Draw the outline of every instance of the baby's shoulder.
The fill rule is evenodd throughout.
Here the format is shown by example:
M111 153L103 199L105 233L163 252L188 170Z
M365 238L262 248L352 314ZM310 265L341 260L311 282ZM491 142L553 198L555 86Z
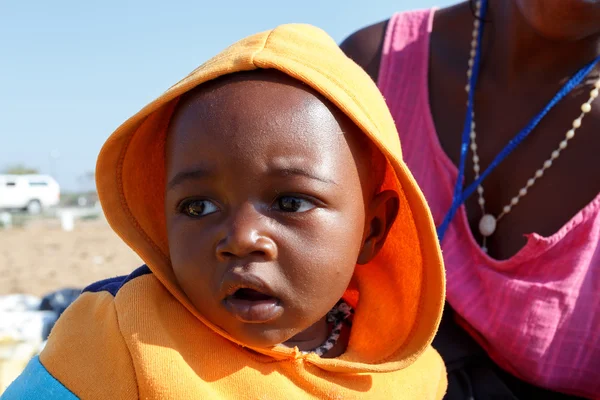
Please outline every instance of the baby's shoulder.
M136 269L128 275L111 278L96 282L85 288L80 295L62 314L53 329L46 345L39 357L40 364L59 382L79 397L96 397L105 389L107 397L118 398L135 398L137 391L136 377L130 350L127 342L129 319L134 318L139 305L135 298L142 298L148 286L157 286L156 279L149 268L145 265Z
M141 277L152 274L152 272L147 265L143 265L132 272L128 275L119 276L102 280L92 284L83 289L82 294L89 293L101 293L105 292L115 297L116 297L121 290L127 284Z

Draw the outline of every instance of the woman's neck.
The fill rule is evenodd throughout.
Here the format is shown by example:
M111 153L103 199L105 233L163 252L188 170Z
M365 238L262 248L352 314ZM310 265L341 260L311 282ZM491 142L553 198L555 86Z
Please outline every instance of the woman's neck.
M514 1L488 1L488 10L485 20L484 36L482 45L483 67L486 80L491 80L496 84L506 87L517 86L537 86L543 83L557 83L566 80L584 65L591 61L600 54L600 33L577 40L555 40L545 37L535 30L527 21Z

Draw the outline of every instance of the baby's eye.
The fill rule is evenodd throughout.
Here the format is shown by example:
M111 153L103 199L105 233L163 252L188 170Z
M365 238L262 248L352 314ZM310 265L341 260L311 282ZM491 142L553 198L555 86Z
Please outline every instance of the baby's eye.
M213 202L206 200L191 200L184 202L181 206L181 212L186 215L192 217L200 217L208 215L218 211L217 206Z
M316 207L314 203L304 198L299 197L295 196L282 196L277 199L275 203L275 207L280 211L287 212L295 212L295 213L308 211Z

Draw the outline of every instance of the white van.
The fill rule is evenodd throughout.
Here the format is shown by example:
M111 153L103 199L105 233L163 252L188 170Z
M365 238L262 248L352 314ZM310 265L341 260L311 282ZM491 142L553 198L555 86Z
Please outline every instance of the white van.
M11 210L24 210L31 214L39 214L46 208L57 205L60 199L60 188L57 182L51 177L47 175L0 175L0 209Z

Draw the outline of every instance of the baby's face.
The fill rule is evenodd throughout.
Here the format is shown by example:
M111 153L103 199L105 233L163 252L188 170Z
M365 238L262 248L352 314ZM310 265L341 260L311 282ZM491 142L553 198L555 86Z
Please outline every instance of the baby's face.
M238 340L248 345L265 347L284 342L319 321L341 298L351 279L363 242L366 208L359 174L358 147L350 135L362 135L354 125L307 87L284 75L270 71L233 76L183 98L173 118L168 135L167 157L166 215L171 262L179 284L199 312Z

